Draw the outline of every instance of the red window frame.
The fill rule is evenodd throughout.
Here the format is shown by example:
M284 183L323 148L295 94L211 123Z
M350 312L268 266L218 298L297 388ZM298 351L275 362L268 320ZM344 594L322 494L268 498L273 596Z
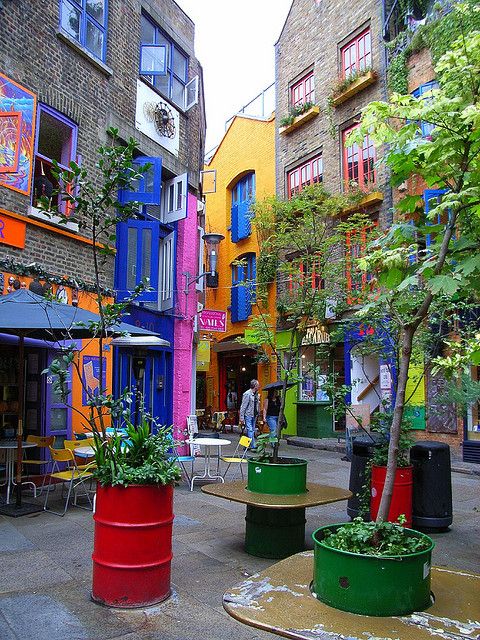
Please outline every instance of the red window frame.
M366 226L359 230L347 231L345 240L346 246L346 273L347 291L354 295L347 295L347 304L355 304L360 302L361 298L360 294L368 290L372 291L372 274L364 271L356 271L357 279L355 283L355 278L352 273L353 262L365 254L368 233L378 226L378 222L374 221L371 225Z
M341 60L342 78L346 78L356 73L364 71L372 65L372 59L371 36L370 29L368 28L341 48Z
M321 275L320 262L316 260L312 265L311 274L306 273L306 268L303 262L298 265L298 272L301 274L297 281L292 274L288 279L288 287L290 295L293 296L296 292L299 286L303 286L306 281L304 279L306 274L307 282L310 280L310 286L312 291L317 290L319 291L324 289L324 281Z
M287 175L287 186L288 200L302 191L303 188L307 186L323 182L323 160L322 155L319 155L305 163L288 172Z
M291 107L299 106L309 102L314 102L315 98L314 83L314 77L313 70L300 80L291 86L290 91L290 101Z
M374 145L369 135L365 135L362 146L360 146L356 143L346 148L345 143L347 137L350 132L356 129L358 124L344 131L342 135L343 159L343 171L346 191L351 181L357 182L360 189L365 190L376 182L376 172L375 168L376 154Z

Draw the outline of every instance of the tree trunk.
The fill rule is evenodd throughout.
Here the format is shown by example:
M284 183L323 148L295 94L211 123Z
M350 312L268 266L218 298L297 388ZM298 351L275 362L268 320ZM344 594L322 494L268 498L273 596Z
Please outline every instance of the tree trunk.
M415 331L414 327L409 326L404 331L402 342L401 357L393 418L390 434L388 453L387 470L385 481L376 522L385 521L388 519L388 514L392 497L395 474L397 467L397 459L401 425L403 417L407 382L412 349L413 338Z

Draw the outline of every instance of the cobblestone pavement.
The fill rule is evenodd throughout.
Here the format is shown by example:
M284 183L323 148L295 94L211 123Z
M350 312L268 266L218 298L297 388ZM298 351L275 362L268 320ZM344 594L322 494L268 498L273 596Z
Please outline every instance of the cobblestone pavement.
M268 639L274 636L239 623L227 615L222 606L222 596L225 591L245 578L271 565L273 561L249 556L243 551L245 507L203 494L198 485L191 493L184 481L175 491L175 516L172 569L173 595L166 603L150 608L126 611L110 609L94 604L90 599L93 522L91 513L71 507L63 519L45 512L14 519L0 516L0 640L217 640L230 639L241 640ZM480 497L478 475L453 473L454 522L450 532L433 535L436 545L433 560L436 565L479 571ZM340 459L343 453L284 445L283 454L309 459L309 481L348 488L349 463ZM346 521L346 503L336 503L307 510L306 546L311 549L310 537L313 530L324 524ZM232 452L237 436L229 436Z

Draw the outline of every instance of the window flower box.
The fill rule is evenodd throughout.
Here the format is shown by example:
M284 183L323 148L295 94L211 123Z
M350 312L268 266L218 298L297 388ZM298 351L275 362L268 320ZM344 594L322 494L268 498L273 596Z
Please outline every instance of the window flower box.
M297 116L293 120L293 122L285 126L279 127L279 134L289 134L298 128L314 118L319 114L320 110L318 106L314 105L307 110L303 113Z
M377 73L372 70L368 70L368 71L359 76L354 79L345 87L346 81L341 82L339 86L345 88L340 88L334 89L331 101L334 107L336 107L345 102L358 93L375 82L377 79Z
M372 207L380 204L383 202L384 196L382 192L378 191L372 191L361 198L358 203L343 210L341 214L345 214L355 212L360 209Z

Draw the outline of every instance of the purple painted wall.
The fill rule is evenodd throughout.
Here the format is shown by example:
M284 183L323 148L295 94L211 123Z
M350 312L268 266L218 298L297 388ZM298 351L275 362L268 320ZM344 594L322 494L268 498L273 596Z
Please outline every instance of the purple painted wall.
M199 243L197 225L197 199L192 194L188 194L187 217L178 223L176 254L177 312L183 319L176 318L174 326L173 403L173 414L174 434L176 441L185 440L185 432L187 428L187 417L191 412L191 394L193 369L192 365L193 347L194 319L197 312L197 295L195 284L191 284L188 289L188 296L184 292L186 281L184 273L188 272L192 276L197 276Z

